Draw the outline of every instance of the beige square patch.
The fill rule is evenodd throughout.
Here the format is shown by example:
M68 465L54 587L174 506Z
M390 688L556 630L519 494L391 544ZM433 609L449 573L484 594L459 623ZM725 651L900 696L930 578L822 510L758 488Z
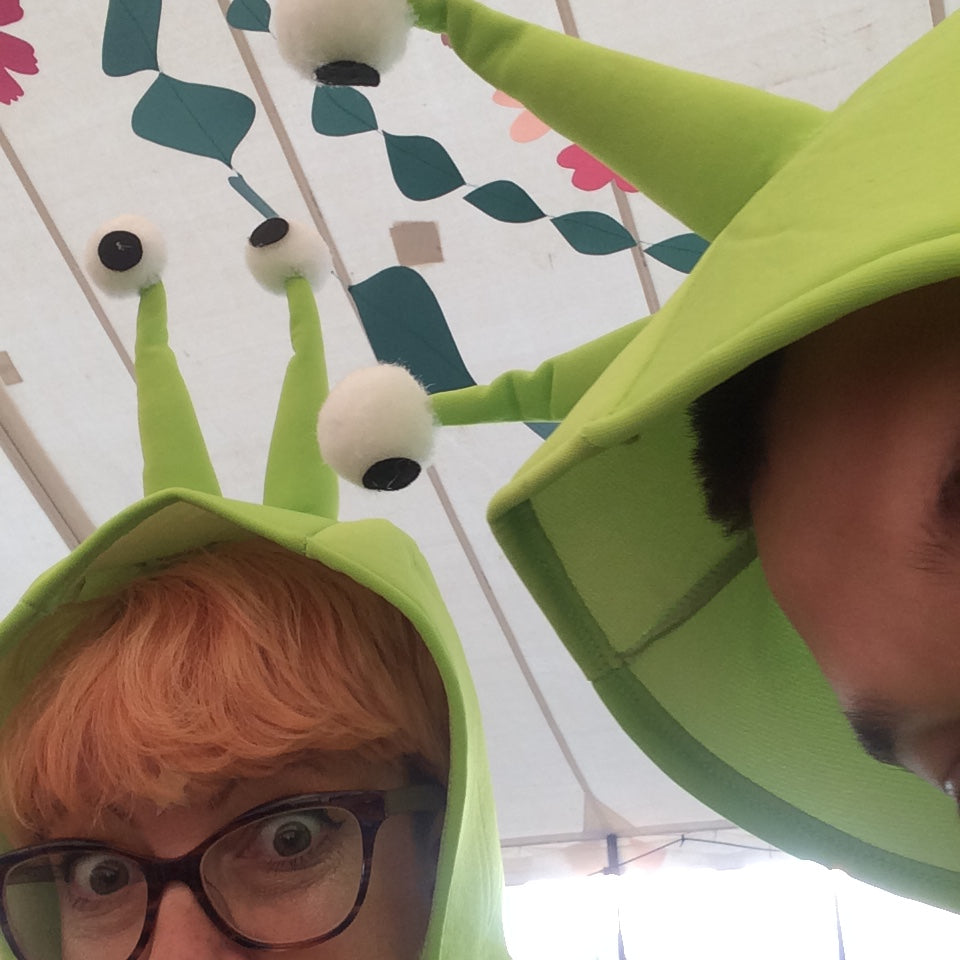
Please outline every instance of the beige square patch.
M443 262L444 259L438 226L436 222L399 222L391 228L391 235L399 265L411 267L426 264Z

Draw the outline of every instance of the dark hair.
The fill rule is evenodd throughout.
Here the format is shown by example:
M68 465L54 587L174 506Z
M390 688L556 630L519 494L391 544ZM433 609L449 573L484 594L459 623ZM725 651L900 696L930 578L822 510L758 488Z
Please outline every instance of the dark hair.
M696 440L693 461L704 495L708 517L722 525L727 535L749 529L752 524L750 505L751 489L764 462L766 449L766 412L776 385L783 358L782 350L764 357L697 398L689 408L689 418Z

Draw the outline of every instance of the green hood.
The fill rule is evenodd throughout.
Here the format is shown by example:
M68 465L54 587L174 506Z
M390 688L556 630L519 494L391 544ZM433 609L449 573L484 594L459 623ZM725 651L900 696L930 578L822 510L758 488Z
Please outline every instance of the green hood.
M960 911L960 837L953 803L922 781L863 756L815 664L768 592L750 535L728 538L707 518L693 466L686 410L693 399L763 356L858 308L907 290L960 275L960 100L960 15L948 19L875 76L833 113L595 47L486 9L471 0L413 0L421 26L448 34L452 46L473 70L593 153L713 243L688 280L658 314L527 372L508 373L490 385L434 397L443 423L565 418L557 430L492 501L488 518L503 549L609 708L642 749L679 783L723 815L789 852L833 866L904 895Z
M409 537L386 520L336 521L336 480L320 458L315 436L316 412L327 393L322 344L312 291L306 281L296 276L286 282L295 352L286 376L268 465L265 506L220 497L190 401L167 343L163 286L154 282L142 290L136 355L146 497L107 522L68 556L38 579L0 626L0 657L10 656L27 629L64 603L109 593L169 557L213 543L254 536L265 538L348 576L388 600L414 624L434 658L445 687L449 707L451 750L449 788L433 909L422 960L508 960L501 927L502 872L498 837L478 703L460 642L425 559ZM20 675L0 692L5 712L17 701L29 677ZM51 650L33 651L28 669L38 670Z

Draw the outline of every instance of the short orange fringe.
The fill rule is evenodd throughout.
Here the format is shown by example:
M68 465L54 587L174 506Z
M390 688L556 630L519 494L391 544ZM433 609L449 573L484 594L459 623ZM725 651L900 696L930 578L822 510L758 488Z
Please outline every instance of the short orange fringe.
M71 633L0 730L0 819L10 836L38 839L69 811L71 821L79 812L94 824L105 809L147 800L163 808L182 802L199 789L214 789L232 779L265 776L303 754L350 751L375 761L414 758L432 776L445 782L450 755L446 700L437 668L413 626L389 603L348 578L266 541L254 540L221 545L183 557L161 571L130 583L115 595L56 612L41 627L47 637L62 622Z

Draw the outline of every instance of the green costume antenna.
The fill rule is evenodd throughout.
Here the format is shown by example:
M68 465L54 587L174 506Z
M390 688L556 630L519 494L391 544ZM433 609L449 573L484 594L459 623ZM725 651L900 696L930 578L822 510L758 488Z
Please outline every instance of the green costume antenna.
M202 436L193 406L167 338L166 297L163 285L158 282L143 291L138 314L135 359L139 405L139 427L144 460L143 483L145 496L176 485L217 495L221 491Z
M174 355L168 344L166 293L159 278L166 259L162 239L149 223L134 217L121 217L106 225L95 250L88 251L88 261L94 263L106 289L115 294L141 293L136 332L135 361L141 446L144 460L143 487L145 496L170 487L182 487L200 492L219 494L220 488L197 419L194 408Z
M411 0L421 27L446 34L457 54L488 82L512 95L548 125L592 153L701 235L713 240L744 204L821 125L828 114L811 105L598 47L481 6L471 0Z
M276 289L281 281L288 300L290 316L290 335L294 354L289 362L283 384L268 458L264 490L264 504L335 519L338 514L338 481L336 475L322 459L316 435L316 424L318 413L328 394L328 380L320 321L310 284L303 276L273 279L262 275L256 267L257 259L249 255L248 262L262 283L270 289ZM250 236L250 251L258 251L290 239L290 225L284 220L275 218L265 222Z

